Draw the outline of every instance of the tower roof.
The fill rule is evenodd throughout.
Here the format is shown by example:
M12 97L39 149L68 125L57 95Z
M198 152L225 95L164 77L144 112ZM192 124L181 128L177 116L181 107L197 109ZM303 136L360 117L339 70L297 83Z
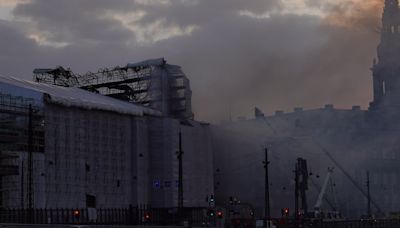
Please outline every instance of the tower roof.
M373 70L374 100L371 104L370 109L378 109L384 107L400 107L400 80L399 82L400 68L400 15L399 0L385 0L385 4L382 19L381 40L377 50L378 62L374 62ZM400 109L396 108L399 112Z
M385 0L385 3L383 15L382 19L384 24L388 22L395 22L392 20L397 20L398 16L399 6L399 1L397 0Z
M385 0L385 7L398 6L398 2L399 4L398 0Z

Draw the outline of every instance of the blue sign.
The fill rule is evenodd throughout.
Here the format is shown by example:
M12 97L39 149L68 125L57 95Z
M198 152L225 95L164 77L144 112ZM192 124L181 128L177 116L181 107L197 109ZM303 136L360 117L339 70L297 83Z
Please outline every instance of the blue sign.
M153 180L153 188L158 189L160 189L161 185L160 184L160 180Z

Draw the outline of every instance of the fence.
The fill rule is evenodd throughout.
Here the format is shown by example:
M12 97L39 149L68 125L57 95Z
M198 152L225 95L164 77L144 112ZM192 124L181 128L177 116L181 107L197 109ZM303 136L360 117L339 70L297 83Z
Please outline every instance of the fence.
M276 221L277 228L296 228L300 227L325 228L400 228L400 219L371 219L349 220L327 221L316 220L312 221L299 221L297 224L296 221L292 219L288 219L284 221Z
M342 221L326 222L322 223L322 224L321 228L399 228L400 226L400 220L394 219L381 219L377 220L373 219L368 219L370 220L358 220Z
M179 210L176 208L148 208L144 206L119 209L118 208L98 209L78 209L35 209L31 210L27 209L0 209L0 223L42 224L86 224L109 225L159 225L163 226L172 225L180 225L184 221L188 221L189 224L194 225L201 225L208 220L204 209L200 208L186 208Z

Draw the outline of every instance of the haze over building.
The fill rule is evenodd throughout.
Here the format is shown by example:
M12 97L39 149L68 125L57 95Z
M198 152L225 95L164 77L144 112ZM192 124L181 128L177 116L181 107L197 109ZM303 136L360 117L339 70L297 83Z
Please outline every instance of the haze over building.
M400 158L399 145L400 86L399 37L400 14L398 0L386 0L382 21L381 41L378 47L378 55L372 67L373 87L374 98L368 110L363 110L355 104L351 110L337 109L331 103L320 109L308 110L297 108L288 114L278 110L273 116L266 116L256 107L254 119L240 119L234 122L226 122L212 128L215 155L215 165L220 171L215 180L218 184L216 195L219 202L224 203L230 195L238 197L243 201L253 203L261 212L264 206L262 202L264 187L262 162L264 158L263 146L271 150L271 205L274 216L278 216L282 207L293 207L294 193L293 171L297 157L306 158L311 174L307 193L310 210L315 202L329 167L335 167L333 175L335 182L324 203L324 210L338 210L346 216L357 217L367 214L367 189L365 185L368 171L371 177L372 213L376 215L400 211L400 196L396 190L400 184L400 170L397 164ZM246 186L256 183L251 192Z
M232 197L255 207L256 217L262 217L264 208L264 163L264 146L271 152L271 207L273 216L277 217L283 207L293 208L293 170L297 158L301 157L307 160L310 172L307 201L310 206L316 199L323 178L330 168L334 168L332 183L323 210L336 209L349 218L367 214L365 183L367 171L371 177L372 213L379 215L400 211L400 196L396 189L400 186L399 149L400 79L400 55L400 13L398 1L386 0L382 21L381 42L378 48L378 55L372 67L374 98L367 111L356 105L349 110L337 109L330 103L319 109L306 110L300 107L289 113L278 111L269 117L256 107L254 119L246 119L214 125L195 120L191 101L192 93L189 81L179 66L169 64L163 59L153 59L131 64L106 68L80 75L67 68L39 68L34 70L35 82L4 76L0 77L0 101L3 107L0 111L2 165L5 171L1 180L2 193L0 203L3 208L125 208L145 204L156 208L169 209L181 206L205 210L211 207L209 199L215 195L217 205L226 207ZM179 159L183 152L183 172L180 176ZM183 177L183 186L179 182L179 177ZM183 197L179 192L183 187Z

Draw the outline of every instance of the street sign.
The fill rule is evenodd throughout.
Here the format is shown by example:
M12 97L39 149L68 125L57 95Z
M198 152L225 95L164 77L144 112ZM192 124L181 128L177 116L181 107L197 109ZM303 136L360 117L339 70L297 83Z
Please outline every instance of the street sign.
M160 189L161 186L160 181L161 180L153 180L153 188L158 189Z

